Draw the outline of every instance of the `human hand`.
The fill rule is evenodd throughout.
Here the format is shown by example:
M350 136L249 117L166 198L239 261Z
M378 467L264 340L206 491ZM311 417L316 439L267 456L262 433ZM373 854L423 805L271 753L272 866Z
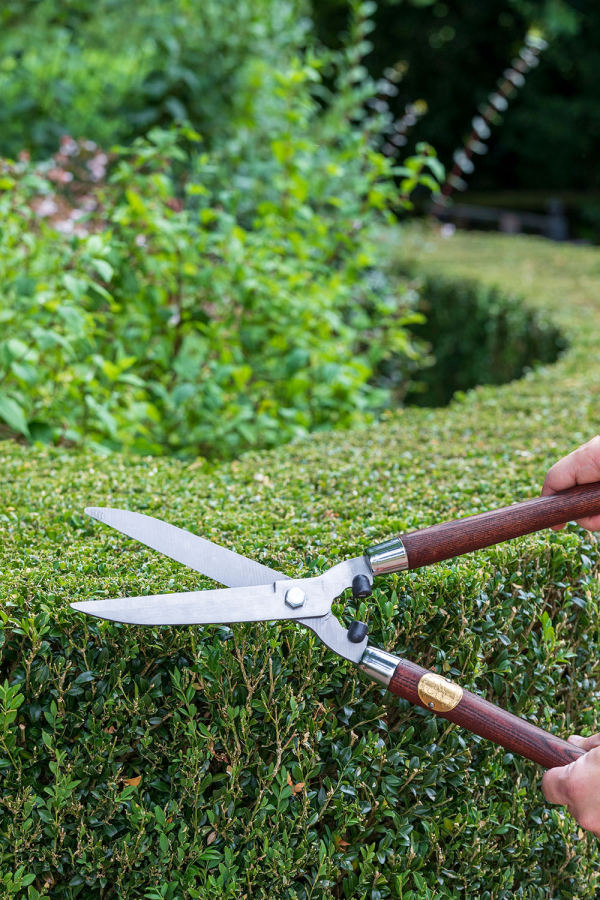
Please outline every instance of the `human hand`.
M546 771L542 780L542 789L548 802L555 804L566 805L569 812L583 828L600 837L600 733L588 738L584 738L574 735L569 738L569 742L576 744L588 752L568 765Z
M547 496L576 485L600 481L600 436L596 436L588 442L560 460L551 467L546 476L542 490L542 496ZM589 530L600 530L600 514L577 520L578 524ZM565 524L553 526L554 530L559 530L565 527Z
M587 750L586 754L569 765L548 770L542 778L542 788L548 802L567 806L569 812L583 828L600 837L600 733L588 738L573 735L568 740ZM585 484L600 480L600 436L597 436L554 464L547 473L542 490L542 496L547 496L578 484ZM590 530L600 530L600 514L577 520L579 525ZM561 530L565 524L554 526L554 530Z

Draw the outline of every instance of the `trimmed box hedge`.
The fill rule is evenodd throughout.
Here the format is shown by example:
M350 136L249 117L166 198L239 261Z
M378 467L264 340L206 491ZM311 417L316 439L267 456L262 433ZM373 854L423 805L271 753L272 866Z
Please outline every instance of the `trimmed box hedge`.
M559 361L504 386L474 389L444 409L404 408L374 429L323 435L224 465L84 454L0 444L2 484L0 715L0 880L2 897L29 898L300 898L473 898L597 898L600 888L598 846L561 808L548 807L539 788L541 769L387 694L323 648L309 632L289 624L146 629L100 622L72 613L73 599L208 587L209 581L86 518L84 505L114 505L157 515L293 575L310 575L386 536L534 496L550 463L597 432L600 408L600 257L594 249L551 244L537 239L457 234L448 242L431 235L407 251L417 271L460 281L473 278L518 295L562 329L570 345ZM565 532L535 535L416 573L379 579L374 597L357 607L347 598L334 608L340 616L368 620L374 643L447 673L498 703L561 735L598 730L600 617L597 538L571 525Z

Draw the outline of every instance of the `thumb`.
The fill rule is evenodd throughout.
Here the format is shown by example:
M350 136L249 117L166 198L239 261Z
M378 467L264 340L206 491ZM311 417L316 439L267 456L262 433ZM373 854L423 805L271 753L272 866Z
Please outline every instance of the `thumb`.
M542 780L542 789L547 801L553 804L565 805L569 802L568 779L570 772L570 765L551 769L544 773Z
M571 735L568 739L569 742L577 745L586 751L588 751L600 746L600 733L586 738L579 735Z

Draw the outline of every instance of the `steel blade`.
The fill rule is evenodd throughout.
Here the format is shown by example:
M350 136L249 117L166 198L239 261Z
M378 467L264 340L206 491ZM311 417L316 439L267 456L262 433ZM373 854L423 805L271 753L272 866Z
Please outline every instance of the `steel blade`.
M288 580L287 576L212 542L150 516L112 508L86 508L86 513L100 521L219 582L232 587L254 586ZM230 618L234 614L230 608L220 610L221 618L204 617L199 621L197 610L195 621L175 623L170 619L162 624L226 624L234 622L289 618L309 627L329 648L341 656L355 663L359 662L368 643L368 637L358 644L349 641L346 630L332 614L329 607L332 600L350 586L355 575L364 573L372 583L372 573L365 556L360 556L339 564L320 577L327 581L329 599L326 614L309 613L307 607L282 613L280 606L277 614L267 614L264 606L243 618ZM71 604L74 609L104 618L127 622L123 615L130 611L126 608L135 598L125 598L119 601L93 601ZM210 591L193 592L199 596L198 603ZM159 595L173 603L176 595ZM97 604L113 604L102 612ZM161 624L155 621L146 621L139 624ZM218 592L223 603L225 592ZM114 616L115 609L121 618Z
M131 597L76 602L71 604L73 609L96 617L129 624L159 625L223 624L284 619L297 619L306 615L319 617L329 613L332 597L324 575L313 579L288 580L267 585ZM291 608L286 602L286 595L289 589L298 586L305 593L305 600L301 608Z
M233 587L267 584L287 579L287 576L237 553L182 529L150 516L121 509L91 507L84 509L86 513L100 522L108 525L128 536L199 572L220 583Z

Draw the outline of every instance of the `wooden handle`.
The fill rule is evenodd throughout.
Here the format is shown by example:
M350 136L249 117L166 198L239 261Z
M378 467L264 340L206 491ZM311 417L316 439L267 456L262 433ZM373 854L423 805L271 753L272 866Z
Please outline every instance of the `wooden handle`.
M477 695L462 689L455 683L408 660L400 660L389 685L389 691L414 704L431 710L442 717L461 726L509 750L543 766L547 769L562 766L575 760L585 753L583 749L562 739L491 703Z
M408 568L415 569L486 547L572 520L600 513L600 481L574 487L547 497L540 497L499 509L429 527L421 530L402 535L401 539L408 558Z

